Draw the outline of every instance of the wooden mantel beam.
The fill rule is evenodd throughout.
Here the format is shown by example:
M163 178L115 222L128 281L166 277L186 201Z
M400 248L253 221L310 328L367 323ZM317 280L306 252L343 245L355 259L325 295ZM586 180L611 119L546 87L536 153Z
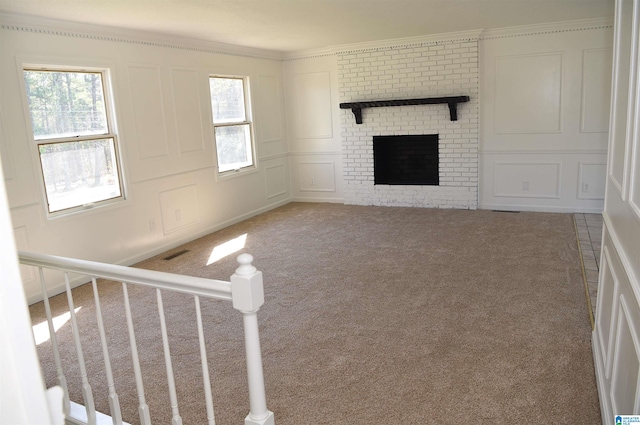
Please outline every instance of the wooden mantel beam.
M460 103L467 102L470 100L469 96L451 96L447 97L438 97L407 99L386 100L374 101L367 101L344 103L340 103L340 109L351 109L355 117L356 124L362 124L362 109L366 108L381 107L434 104L448 104L451 121L457 121L457 104Z

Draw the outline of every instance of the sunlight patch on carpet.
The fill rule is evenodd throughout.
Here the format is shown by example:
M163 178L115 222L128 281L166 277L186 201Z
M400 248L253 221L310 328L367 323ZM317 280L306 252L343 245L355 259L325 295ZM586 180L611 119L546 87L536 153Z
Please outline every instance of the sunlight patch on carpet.
M50 333L48 323L46 320L32 327L35 342L36 346L47 341L50 339ZM66 312L52 319L54 330L55 333L70 320L70 312ZM83 307L78 307L74 309L75 314Z
M206 265L209 265L215 262L244 248L246 243L247 235L245 232L245 234L218 245L213 249Z

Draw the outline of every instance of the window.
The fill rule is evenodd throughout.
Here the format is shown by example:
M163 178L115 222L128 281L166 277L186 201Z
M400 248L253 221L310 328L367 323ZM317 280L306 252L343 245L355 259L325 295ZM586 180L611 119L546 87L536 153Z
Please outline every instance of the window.
M49 214L54 215L89 208L107 202L124 199L118 161L116 136L110 120L111 114L105 88L105 71L92 72L44 69L24 69L24 78L34 141L37 145Z
M232 77L210 77L210 88L215 141L217 154L218 172L223 173L253 166L254 160L252 134L248 97L247 82L246 78Z

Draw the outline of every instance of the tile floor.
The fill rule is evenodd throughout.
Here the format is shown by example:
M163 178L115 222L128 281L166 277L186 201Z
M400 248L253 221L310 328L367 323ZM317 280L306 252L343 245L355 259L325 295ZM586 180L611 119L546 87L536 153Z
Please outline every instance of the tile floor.
M585 276L589 292L593 317L595 317L596 301L601 245L603 220L601 214L590 214L576 213L574 215L578 233L578 238L581 250Z

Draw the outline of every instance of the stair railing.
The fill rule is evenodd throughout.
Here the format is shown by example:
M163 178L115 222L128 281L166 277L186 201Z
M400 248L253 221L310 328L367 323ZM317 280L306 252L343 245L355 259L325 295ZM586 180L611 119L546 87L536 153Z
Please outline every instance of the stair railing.
M264 303L264 295L262 273L252 265L253 257L249 254L241 254L237 260L239 265L229 282L95 262L28 252L18 252L20 264L38 267L58 383L64 391L64 411L68 420L74 423L94 425L103 414L96 412L91 387L88 378L73 302L69 273L76 273L90 278L93 289L98 327L102 347L105 370L109 392L109 403L112 422L116 425L123 424L118 396L115 388L96 281L100 278L122 283L126 315L138 400L138 413L142 425L151 425L150 413L145 397L137 345L134 331L128 292L128 284L139 285L155 288L157 299L172 415L172 425L181 425L182 421L179 411L161 290L166 290L188 294L194 297L208 424L214 425L215 421L200 305L200 297L219 299L231 301L234 308L242 313L243 318L250 410L245 420L245 425L274 425L274 414L267 409L257 315L258 310ZM70 402L66 381L61 362L43 269L51 269L63 271L71 324L81 377L84 406Z

